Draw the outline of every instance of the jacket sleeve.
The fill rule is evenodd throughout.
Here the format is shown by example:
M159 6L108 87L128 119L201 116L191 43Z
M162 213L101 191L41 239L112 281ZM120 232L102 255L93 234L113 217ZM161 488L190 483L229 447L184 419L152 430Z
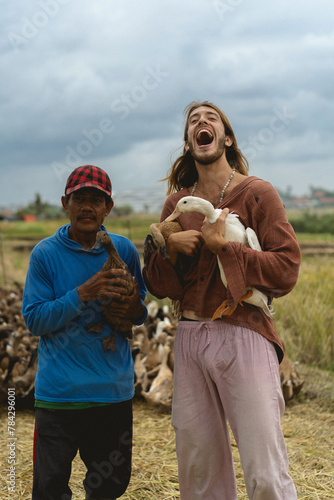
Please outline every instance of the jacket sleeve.
M46 271L46 267L43 263L43 258L40 252L33 252L31 256L24 289L22 310L24 319L29 330L33 335L40 336L54 332L63 328L83 311L86 306L81 300L76 289L70 290L62 297L56 298L54 292L51 280Z
M292 227L288 222L285 210L277 191L268 183L263 182L260 195L254 197L255 202L251 201L251 205L253 224L263 251L257 251L235 242L229 242L219 251L218 256L223 266L228 285L227 296L230 305L237 303L242 296L246 286L251 286L260 290L271 298L282 296L290 292L297 282L301 256L298 243Z
M148 290L156 297L160 299L168 297L172 300L178 300L182 298L183 292L183 287L176 269L167 258L164 260L159 251L155 251L151 256L148 265L143 267L143 276ZM167 197L160 218L160 223L173 212L174 208L169 199Z

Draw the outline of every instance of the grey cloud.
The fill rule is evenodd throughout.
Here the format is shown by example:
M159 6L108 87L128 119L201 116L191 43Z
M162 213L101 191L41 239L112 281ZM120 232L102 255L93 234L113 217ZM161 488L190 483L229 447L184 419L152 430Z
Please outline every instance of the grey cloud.
M34 2L2 2L0 55L3 74L0 101L1 172L6 171L0 190L0 205L9 201L14 177L26 177L20 199L32 199L35 191L33 178L42 179L48 197L58 197L59 186L55 179L55 162L69 169L79 162L113 166L117 186L155 186L158 179L166 175L172 152L182 145L184 107L192 100L210 100L218 104L227 114L237 134L238 141L250 155L251 171L282 187L293 183L296 192L305 192L310 184L324 178L333 155L332 57L334 40L329 13L332 8L330 1L318 0L316 10L311 0L304 1L302 8L285 0L269 4L263 0L238 1L224 0L219 2L202 0L179 2L126 1L118 4L82 2L75 0L41 0ZM289 120L272 123L278 111L284 115L284 110L295 118ZM54 15L47 14L46 3L54 8ZM334 185L332 170L326 185Z

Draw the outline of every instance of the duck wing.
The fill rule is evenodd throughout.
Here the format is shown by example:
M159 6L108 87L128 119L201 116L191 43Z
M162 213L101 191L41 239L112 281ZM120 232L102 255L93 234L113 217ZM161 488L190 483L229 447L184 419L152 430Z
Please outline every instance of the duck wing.
M225 231L224 235L227 241L238 242L257 251L262 251L262 249L255 231L251 228L245 228L238 218L238 215L233 213L229 213L226 218ZM244 301L262 309L268 317L272 317L274 313L272 306L268 304L268 297L260 291L252 287L246 287L245 291L239 302L240 304ZM218 308L214 314L212 319L217 319L233 313L238 304L231 308L229 306L226 299ZM226 276L222 265L217 255L218 263L221 279L226 289L228 286Z
M262 249L257 236L254 230L253 229L248 227L247 229L246 227L246 235L248 246L254 250L261 251L262 251Z
M237 214L233 213L229 213L226 218L224 236L227 241L232 242L239 242L246 246L247 242L246 231L244 225L240 221Z

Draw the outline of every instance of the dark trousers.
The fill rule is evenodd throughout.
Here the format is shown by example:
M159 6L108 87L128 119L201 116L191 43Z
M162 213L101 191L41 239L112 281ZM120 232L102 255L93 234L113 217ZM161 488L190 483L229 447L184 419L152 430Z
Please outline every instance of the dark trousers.
M32 500L70 500L72 496L68 483L70 478L72 462L79 450L80 456L87 468L86 476L83 482L86 493L86 498L97 500L116 499L124 493L130 480L131 472L132 440L132 400L119 403L113 403L105 406L89 408L82 410L52 410L36 408L35 455Z

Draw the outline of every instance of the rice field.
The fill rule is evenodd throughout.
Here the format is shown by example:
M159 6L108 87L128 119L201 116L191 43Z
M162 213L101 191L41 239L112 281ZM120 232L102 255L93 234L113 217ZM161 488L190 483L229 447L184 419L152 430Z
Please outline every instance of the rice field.
M334 296L334 256L320 255L303 258L298 282L290 294L274 301L275 314L274 319L275 325L280 336L283 340L289 357L293 360L327 369L334 370L334 316L333 312Z

